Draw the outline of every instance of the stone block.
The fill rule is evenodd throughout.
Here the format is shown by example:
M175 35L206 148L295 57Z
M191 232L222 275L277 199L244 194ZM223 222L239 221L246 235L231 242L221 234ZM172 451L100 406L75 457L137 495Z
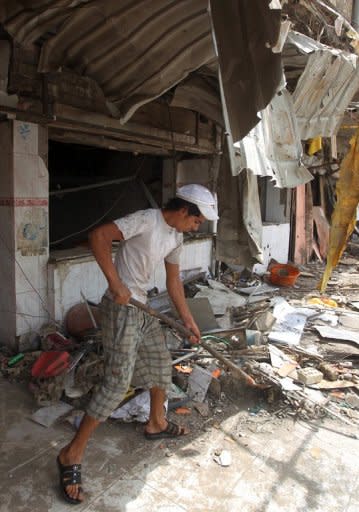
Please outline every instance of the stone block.
M315 368L309 367L305 367L307 368L302 368L297 370L297 377L299 381L306 385L316 384L316 383L320 382L323 378L323 373L318 370Z

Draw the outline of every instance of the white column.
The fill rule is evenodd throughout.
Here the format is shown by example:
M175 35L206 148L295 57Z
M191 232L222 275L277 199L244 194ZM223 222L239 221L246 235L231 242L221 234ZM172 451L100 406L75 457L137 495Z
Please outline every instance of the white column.
M47 264L49 251L48 218L48 173L46 165L47 155L47 129L36 124L18 121L0 123L1 154L0 185L1 231L0 272L4 293L1 294L0 305L0 343L11 345L15 350L17 336L35 330L48 321L47 276Z

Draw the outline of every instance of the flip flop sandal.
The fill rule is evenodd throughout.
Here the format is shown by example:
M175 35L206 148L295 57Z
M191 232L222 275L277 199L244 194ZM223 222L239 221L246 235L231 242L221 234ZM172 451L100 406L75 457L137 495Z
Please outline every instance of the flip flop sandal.
M70 497L66 491L66 486L72 485L81 484L81 464L67 465L69 466L62 465L58 456L57 458L57 463L59 472L60 480L60 488L62 492L63 498L69 503L74 505L83 503L83 501L75 498ZM79 492L82 492L82 488L81 486L78 488Z
M164 439L180 437L181 436L186 435L186 431L184 427L176 424L170 421L169 420L166 429L162 431L155 433L144 432L146 439L151 440Z

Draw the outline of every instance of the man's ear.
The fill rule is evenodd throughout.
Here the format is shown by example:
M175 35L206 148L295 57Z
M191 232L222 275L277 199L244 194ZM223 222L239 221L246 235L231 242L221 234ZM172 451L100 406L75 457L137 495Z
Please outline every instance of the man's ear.
M179 210L179 211L183 217L189 216L188 215L188 207L184 206L186 207L181 207Z

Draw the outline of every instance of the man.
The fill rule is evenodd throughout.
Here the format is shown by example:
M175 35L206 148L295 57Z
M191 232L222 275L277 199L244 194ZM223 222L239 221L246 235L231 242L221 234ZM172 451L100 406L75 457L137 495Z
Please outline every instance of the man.
M146 303L146 291L150 279L159 263L165 262L167 290L185 326L193 332L192 343L199 342L200 332L188 308L179 274L179 259L183 241L183 233L197 230L206 219L213 221L218 219L213 196L208 189L200 185L191 184L181 187L174 198L168 202L163 210L150 209L140 211L99 227L90 233L90 244L95 257L108 282L108 288L102 300L102 327L105 371L102 385L93 395L85 415L73 440L60 451L57 461L60 477L60 486L65 500L72 504L82 503L84 497L81 485L81 463L88 440L100 422L106 420L121 401L132 381L141 386L150 390L150 416L144 432L147 439L154 439L175 437L187 434L186 429L167 420L164 405L171 382L171 361L158 320L129 304L130 297ZM112 241L121 241L114 263L112 259Z

